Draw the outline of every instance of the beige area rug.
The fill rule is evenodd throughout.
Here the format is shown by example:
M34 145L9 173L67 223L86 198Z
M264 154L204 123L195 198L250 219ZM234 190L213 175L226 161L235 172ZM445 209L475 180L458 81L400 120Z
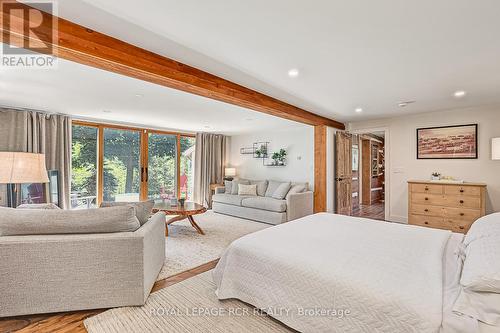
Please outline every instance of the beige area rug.
M115 333L142 332L146 333L161 332L177 333L184 332L204 332L225 333L234 332L245 333L268 332L294 332L277 321L256 311L250 306L236 300L229 300L219 301L215 295L215 285L211 277L212 270L194 277L151 294L144 306L138 307L128 307L112 309L85 320L84 324L89 333Z
M269 227L270 225L215 213L210 211L203 214L194 216L195 221L204 231L206 235L201 235L192 227L187 219L179 222L175 222L169 226L169 234L166 240L166 256L165 263L157 279L158 281L165 278L196 267L211 261L218 259L224 250L231 242L247 234Z

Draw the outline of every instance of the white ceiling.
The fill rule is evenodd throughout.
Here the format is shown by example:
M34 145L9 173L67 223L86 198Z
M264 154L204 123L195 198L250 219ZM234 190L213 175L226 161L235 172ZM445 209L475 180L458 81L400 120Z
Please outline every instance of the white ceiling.
M245 1L223 0L202 1L196 0L86 0L59 0L59 15L65 18L224 77L317 113L343 121L351 121L405 114L496 103L500 103L500 39L498 35L500 28L500 0L422 0L418 1L382 0L375 1L357 0L348 1L342 0L259 0ZM301 75L293 80L286 75L289 68L298 68ZM459 100L453 98L452 93L459 89L467 90L467 96ZM417 102L404 108L397 107L398 102L410 100ZM353 111L357 107L362 107L364 111L358 115Z
M224 103L112 73L59 59L57 67L53 69L0 68L0 106L27 108L51 112L69 114L85 119L105 120L110 122L131 124L154 128L170 129L188 132L216 132L230 135L265 130L280 129L305 125L300 124Z

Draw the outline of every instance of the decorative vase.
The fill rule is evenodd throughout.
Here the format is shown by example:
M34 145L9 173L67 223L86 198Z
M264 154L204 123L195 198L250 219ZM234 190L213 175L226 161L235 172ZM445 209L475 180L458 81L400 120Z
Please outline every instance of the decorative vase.
M179 200L178 198L178 201L181 207L184 207L185 201L185 199L184 198L180 198Z

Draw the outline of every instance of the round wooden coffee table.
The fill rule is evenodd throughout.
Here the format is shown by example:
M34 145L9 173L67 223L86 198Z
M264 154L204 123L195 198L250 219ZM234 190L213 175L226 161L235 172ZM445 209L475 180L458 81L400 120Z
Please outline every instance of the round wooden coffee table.
M203 206L193 202L185 202L183 206L178 205L176 206L167 206L166 204L162 203L155 204L153 211L155 213L159 211L163 211L167 215L176 215L175 217L171 218L166 221L166 229L165 233L168 237L168 225L174 222L183 220L187 218L192 226L194 227L199 234L204 235L204 232L193 219L193 215L201 214L206 212L208 210Z

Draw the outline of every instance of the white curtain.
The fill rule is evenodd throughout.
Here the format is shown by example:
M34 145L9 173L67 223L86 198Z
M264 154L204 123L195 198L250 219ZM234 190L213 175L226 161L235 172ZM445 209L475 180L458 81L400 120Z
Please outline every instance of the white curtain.
M59 191L61 199L60 204L61 208L69 208L69 199L71 183L71 118L65 115L48 114L41 112L0 108L0 151L14 151L38 153L43 153L46 157L46 165L48 170L59 170Z
M194 201L208 207L210 204L209 200L210 196L210 184L216 183L221 184L223 181L226 153L226 137L223 135L204 133L198 133L196 137L194 188Z

